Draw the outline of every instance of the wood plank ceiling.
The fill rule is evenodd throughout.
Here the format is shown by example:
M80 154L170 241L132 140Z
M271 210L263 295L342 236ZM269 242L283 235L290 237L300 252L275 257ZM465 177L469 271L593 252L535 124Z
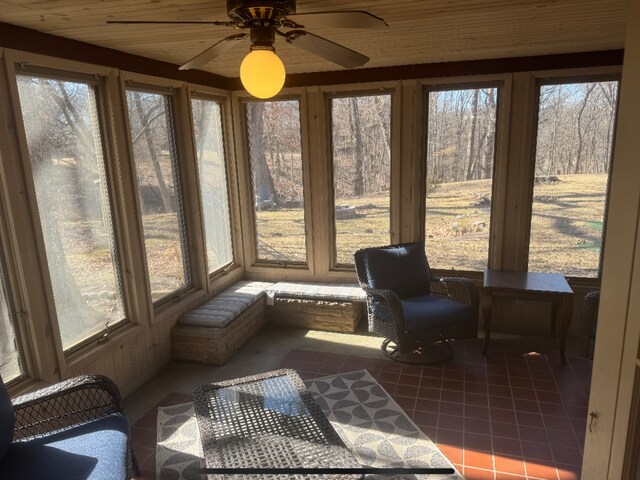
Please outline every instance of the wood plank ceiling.
M550 54L595 51L623 48L628 0L375 0L346 2L335 0L298 0L298 12L365 9L389 22L389 28L370 31L341 29L307 25L308 30L363 53L372 59L365 67L374 67ZM109 25L104 22L109 19L148 20L227 20L225 1L218 0L67 0L0 0L0 21L176 64L182 64L216 41L235 32L228 27L202 26L143 26ZM275 45L289 73L328 71L341 69L333 64L278 40ZM237 77L240 63L248 48L248 43L236 47L202 69L229 77Z

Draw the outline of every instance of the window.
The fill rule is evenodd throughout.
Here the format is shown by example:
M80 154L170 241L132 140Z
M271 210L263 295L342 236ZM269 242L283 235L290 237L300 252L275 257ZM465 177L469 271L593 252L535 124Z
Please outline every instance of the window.
M192 107L196 154L198 163L200 190L205 231L208 271L212 273L233 261L233 256L229 207L223 138L221 108L218 102L211 100L193 98Z
M136 168L148 271L152 298L154 302L158 301L187 286L190 282L178 172L171 111L171 98L164 94L135 90L126 90L134 160Z
M352 265L354 252L360 248L390 244L391 122L391 94L331 98L331 109L335 234L335 263L339 265Z
M538 124L529 253L529 271L557 272L576 277L598 277L609 171L610 167L618 89L618 82L591 82L583 83L544 85L540 86Z
M112 218L96 95L96 86L89 83L38 77L20 74L17 78L20 101L48 266L63 347L67 349L102 331L107 323L112 326L125 318L120 282L120 277L112 227Z
M253 190L257 249L258 260L282 263L306 263L306 246L301 136L300 131L300 106L297 100L268 102L247 102L246 107L246 119Z
M487 268L488 260L496 124L497 88L464 89L433 91L427 93L428 111L426 169L425 248L431 266L435 268L477 271Z

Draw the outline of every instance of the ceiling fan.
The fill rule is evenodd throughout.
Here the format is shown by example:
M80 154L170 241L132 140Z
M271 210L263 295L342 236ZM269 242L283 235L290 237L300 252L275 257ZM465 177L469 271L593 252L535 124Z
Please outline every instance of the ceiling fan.
M250 52L241 63L240 76L243 84L249 93L259 98L269 98L277 94L284 84L285 74L284 64L275 53L274 44L277 36L282 37L286 42L346 68L355 68L366 64L370 58L355 51L305 30L305 24L309 23L320 26L363 29L389 26L383 19L368 12L360 10L346 10L302 13L296 14L296 0L227 0L228 15L231 21L156 21L112 20L106 22L112 24L195 24L232 27L242 31L222 39L200 53L179 68L183 70L201 67L243 41L249 39L251 43Z

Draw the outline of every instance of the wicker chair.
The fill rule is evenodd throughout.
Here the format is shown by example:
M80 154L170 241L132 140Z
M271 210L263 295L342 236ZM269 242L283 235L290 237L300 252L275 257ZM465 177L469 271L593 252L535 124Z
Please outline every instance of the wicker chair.
M141 474L131 447L128 422L123 412L121 400L117 387L109 378L97 375L84 375L67 380L54 385L10 400L0 378L0 479L44 478L69 479L122 479Z
M453 350L446 340L477 337L479 300L477 289L469 279L454 277L432 278L423 243L411 243L381 247L361 249L355 253L355 265L360 285L367 294L368 330L385 338L381 347L384 354L393 359L405 363L416 363L420 364L444 361L451 357Z
M581 348L583 356L593 359L595 340L597 325L597 320L599 307L600 293L599 291L593 291L588 293L584 296L583 307L581 317L581 321L582 329L580 338L581 340Z

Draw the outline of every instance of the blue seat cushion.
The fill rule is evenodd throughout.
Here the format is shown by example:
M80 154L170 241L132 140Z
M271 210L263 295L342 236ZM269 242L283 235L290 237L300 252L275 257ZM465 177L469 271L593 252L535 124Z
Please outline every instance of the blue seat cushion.
M446 326L466 322L472 321L472 313L470 308L462 304L433 295L423 295L405 299L401 301L405 323L405 327L407 331L412 332L419 331L428 328L433 328Z
M416 243L376 249L368 249L365 255L365 262L369 286L373 288L392 290L401 298L409 298L430 293L430 271L423 244Z
M11 445L15 422L15 416L11 400L0 376L0 461L4 456L4 455Z
M103 418L40 438L22 442L13 443L0 463L0 477L4 480L40 479L55 480L125 480L128 474L128 442L129 426L126 418L120 414L113 414Z

